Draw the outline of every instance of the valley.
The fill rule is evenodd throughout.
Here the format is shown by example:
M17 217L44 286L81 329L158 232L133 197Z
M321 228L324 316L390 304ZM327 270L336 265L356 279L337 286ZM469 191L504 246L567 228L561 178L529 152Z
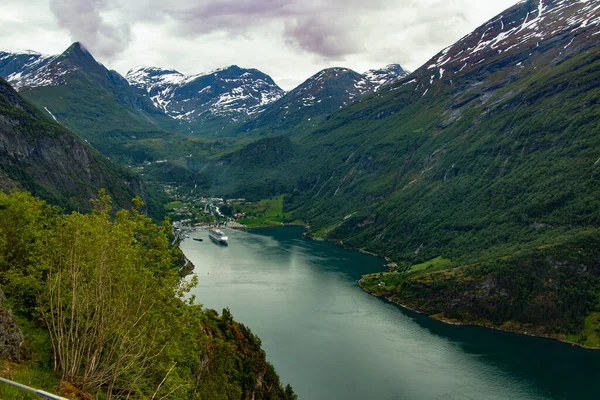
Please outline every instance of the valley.
M12 300L18 289L50 274L37 260L55 256L39 249L73 220L87 225L100 216L98 238L105 241L113 228L133 240L128 251L147 265L157 282L173 292L170 279L199 280L198 302L224 311L219 314L178 297L168 312L183 313L188 324L202 326L207 336L194 337L198 357L212 357L222 351L229 362L213 366L221 375L205 375L202 358L187 361L196 371L176 366L182 386L203 380L235 394L296 398L291 388L283 386L251 330L232 319L231 312L251 327L272 323L273 328L259 333L283 377L311 398L334 397L336 392L293 380L311 365L291 369L285 336L268 315L244 307L255 301L285 320L287 311L269 304L286 304L304 329L312 324L310 309L293 308L286 294L311 292L311 299L327 293L315 317L325 325L328 319L363 333L369 330L334 313L348 314L377 326L375 343L364 337L347 338L375 352L417 353L404 347L415 330L435 333L419 347L443 346L448 352L428 354L432 357L455 356L474 399L483 393L463 356L496 354L493 346L473 338L478 335L524 347L526 342L561 359L571 354L589 365L587 350L600 350L600 44L600 1L529 0L518 2L443 49L412 72L396 63L361 73L339 65L321 69L287 91L260 69L231 64L208 72L183 73L167 65L132 67L123 75L101 63L82 42L75 42L60 54L46 55L32 51L0 51L0 190L0 212L13 228L0 230L0 246L7 246L13 233L22 249L39 251L31 259L19 252L0 258L0 286L19 318L31 322L38 299ZM487 398L578 398L548 381L509 362L503 373L489 367L498 390ZM222 226L233 239L229 248L189 241L211 225ZM431 396L468 396L443 384L443 372L438 373ZM192 260L195 278L171 277L173 271L181 272ZM350 347L332 349L331 359L353 352ZM456 354L446 348L457 345L480 350ZM176 362L177 345L164 355L164 362ZM382 318L400 319L403 326L373 318L366 308ZM113 388L105 383L89 390L110 394ZM520 383L503 393L502 382L513 379ZM585 368L577 371L586 381L597 378ZM411 311L402 311L368 295L363 291ZM11 269L10 256L18 260L24 271ZM327 311L326 301L336 310L338 294L344 310ZM390 399L400 388L376 392ZM396 340L400 347L387 348L379 342ZM257 298L240 300L260 286ZM254 258L245 260L235 241ZM104 257L102 250L93 250L88 258ZM527 339L498 330L540 337ZM315 328L325 343L329 333ZM360 303L358 315L347 307ZM221 298L219 290L234 290ZM579 382L571 374L564 382ZM352 367L350 373L369 375ZM336 257L348 262L347 271ZM162 364L155 375L169 369Z

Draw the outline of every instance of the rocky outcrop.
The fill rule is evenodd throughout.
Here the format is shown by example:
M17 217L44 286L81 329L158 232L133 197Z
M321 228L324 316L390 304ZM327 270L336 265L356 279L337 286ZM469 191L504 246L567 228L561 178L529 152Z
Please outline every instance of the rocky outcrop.
M14 318L11 310L5 308L5 298L4 294L0 289L0 359L5 360L9 360L15 362L20 362L29 358L29 352L26 346L24 337Z

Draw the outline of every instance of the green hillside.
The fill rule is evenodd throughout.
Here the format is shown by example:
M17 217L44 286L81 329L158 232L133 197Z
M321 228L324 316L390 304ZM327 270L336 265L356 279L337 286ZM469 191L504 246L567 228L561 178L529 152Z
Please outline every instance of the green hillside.
M0 123L0 187L5 190L16 189L26 189L51 202L71 210L91 210L89 200L99 189L104 188L111 194L119 206L128 207L133 196L137 194L147 199L147 189L134 174L110 162L62 126L52 120L22 98L10 85L0 78L0 119L9 123ZM152 200L150 212L153 216L156 210L160 215L160 208L155 208Z
M228 196L263 197L285 193L284 213L309 223L312 235L385 256L398 265L400 271L433 259L450 261L433 265L435 270L447 270L457 266L486 264L478 273L485 278L502 271L503 265L494 261L508 256L533 254L549 245L579 248L571 243L586 235L595 235L600 226L600 188L598 181L600 150L600 49L591 38L593 31L566 33L539 42L514 39L503 44L505 52L490 48L483 54L475 54L471 63L460 62L460 54L477 46L485 34L501 23L495 19L439 54L414 73L388 89L338 111L309 133L288 132L290 151L278 160L274 146L258 163L240 158L242 150L220 159L219 194ZM556 318L544 322L544 333L578 334L591 323L585 318L596 313L593 296L583 296L578 311L558 307ZM578 293L597 292L593 262L583 269L565 267L562 290ZM424 302L444 302L444 293L437 285L454 286L441 271L427 299L414 296L413 307L432 312ZM484 317L498 326L514 320L516 316L504 313L497 303L491 302ZM520 3L507 11L506 25L512 16L516 27L527 16ZM552 275L530 275L517 269L518 279L532 278L532 284L544 287ZM519 324L538 326L542 323L529 311L519 315ZM585 239L581 245L592 261L600 251ZM465 307L452 313L467 321L472 320ZM542 256L535 256L546 269L554 264ZM536 265L512 257L512 265ZM553 26L563 26L561 18L551 15ZM405 285L389 296L401 299ZM570 10L582 6L578 3L569 3ZM248 152L262 142L247 146ZM511 295L520 296L522 287ZM468 294L475 288L467 285Z
M67 215L26 193L0 194L0 297L7 296L3 307L12 308L23 331L28 360L20 363L2 360L0 375L70 398L146 399L151 398L188 399L297 399L290 385L283 387L272 365L268 363L260 341L247 327L234 320L227 308L220 314L202 306L186 296L196 280L183 281L179 273L183 260L181 250L171 244L171 226L166 222L158 226L140 213L141 200L136 198L132 210L111 210L110 197L101 192L94 202L94 210L89 214L74 213ZM15 399L38 398L4 384L0 389L0 397Z

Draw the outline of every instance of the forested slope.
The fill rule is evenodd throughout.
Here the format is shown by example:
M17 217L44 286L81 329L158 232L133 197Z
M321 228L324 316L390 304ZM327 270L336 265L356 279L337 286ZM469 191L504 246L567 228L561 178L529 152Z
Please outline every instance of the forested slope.
M91 206L88 200L101 188L105 188L113 197L119 206L128 207L131 198L137 194L147 198L146 191L138 177L124 169L113 164L73 134L24 100L10 85L0 78L0 186L6 190L13 188L24 188L53 203L71 209L90 210Z
M146 399L151 398L188 399L296 399L291 387L283 388L271 364L267 362L259 339L246 327L234 321L227 309L220 315L212 310L206 310L185 295L195 281L182 281L179 272L182 256L180 250L170 244L170 226L167 222L159 226L140 213L141 199L135 198L132 210L112 210L110 198L102 191L94 203L94 211L89 214L74 213L67 215L24 192L0 195L0 286L7 300L3 307L11 307L21 324L32 360L20 365L2 360L2 375L24 383L32 383L46 390L80 398ZM0 392L1 398L29 398L21 392L2 385Z
M590 240L577 239L594 234L600 227L600 188L598 181L600 150L600 51L596 37L600 32L600 10L595 2L561 1L522 1L444 50L406 78L372 96L341 109L310 132L292 136L289 156L268 166L249 162L242 165L222 157L222 165L231 180L237 176L252 176L258 194L258 182L287 194L284 210L311 224L311 235L383 255L397 263L400 270L435 259L448 260L444 269L468 265L487 265L477 273L483 281L506 269L500 259L524 267L515 269L517 282L530 279L535 291L513 283L505 304L522 305L536 296L548 296L541 304L549 305L554 297L551 287L553 266L570 260L567 249L554 261L538 252L546 248L581 249L590 256L584 264L569 262L559 289L577 294L578 311L558 306L556 318L544 322L548 332L582 333L584 321L595 312L596 283L594 257L600 254ZM471 295L476 286L454 284L449 275L440 273L431 277L432 286L421 296L414 296L411 304L427 312L443 312L453 301L446 290L463 290L477 301L470 306L460 301L451 314L470 321L485 317L497 325L517 319L521 325L542 323L531 310L517 315L504 312L499 303ZM221 184L228 196L237 194L233 186ZM531 273L539 262L548 273ZM471 311L478 307L489 312L484 316ZM444 305L437 308L426 306L433 301ZM401 292L408 285L391 285ZM502 290L502 282L495 282L492 286ZM392 298L405 298L393 291ZM538 261L526 262L529 255ZM261 181L265 175L272 181Z

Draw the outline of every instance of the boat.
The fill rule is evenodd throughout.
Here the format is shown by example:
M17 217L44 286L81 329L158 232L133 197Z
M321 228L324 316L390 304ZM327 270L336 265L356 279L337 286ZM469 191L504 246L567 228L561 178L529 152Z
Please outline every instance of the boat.
M193 240L197 241L201 241L200 242L204 240L201 238L193 238Z
M209 228L209 238L215 242L219 244L226 245L228 244L228 238L223 231L219 230L216 226Z

